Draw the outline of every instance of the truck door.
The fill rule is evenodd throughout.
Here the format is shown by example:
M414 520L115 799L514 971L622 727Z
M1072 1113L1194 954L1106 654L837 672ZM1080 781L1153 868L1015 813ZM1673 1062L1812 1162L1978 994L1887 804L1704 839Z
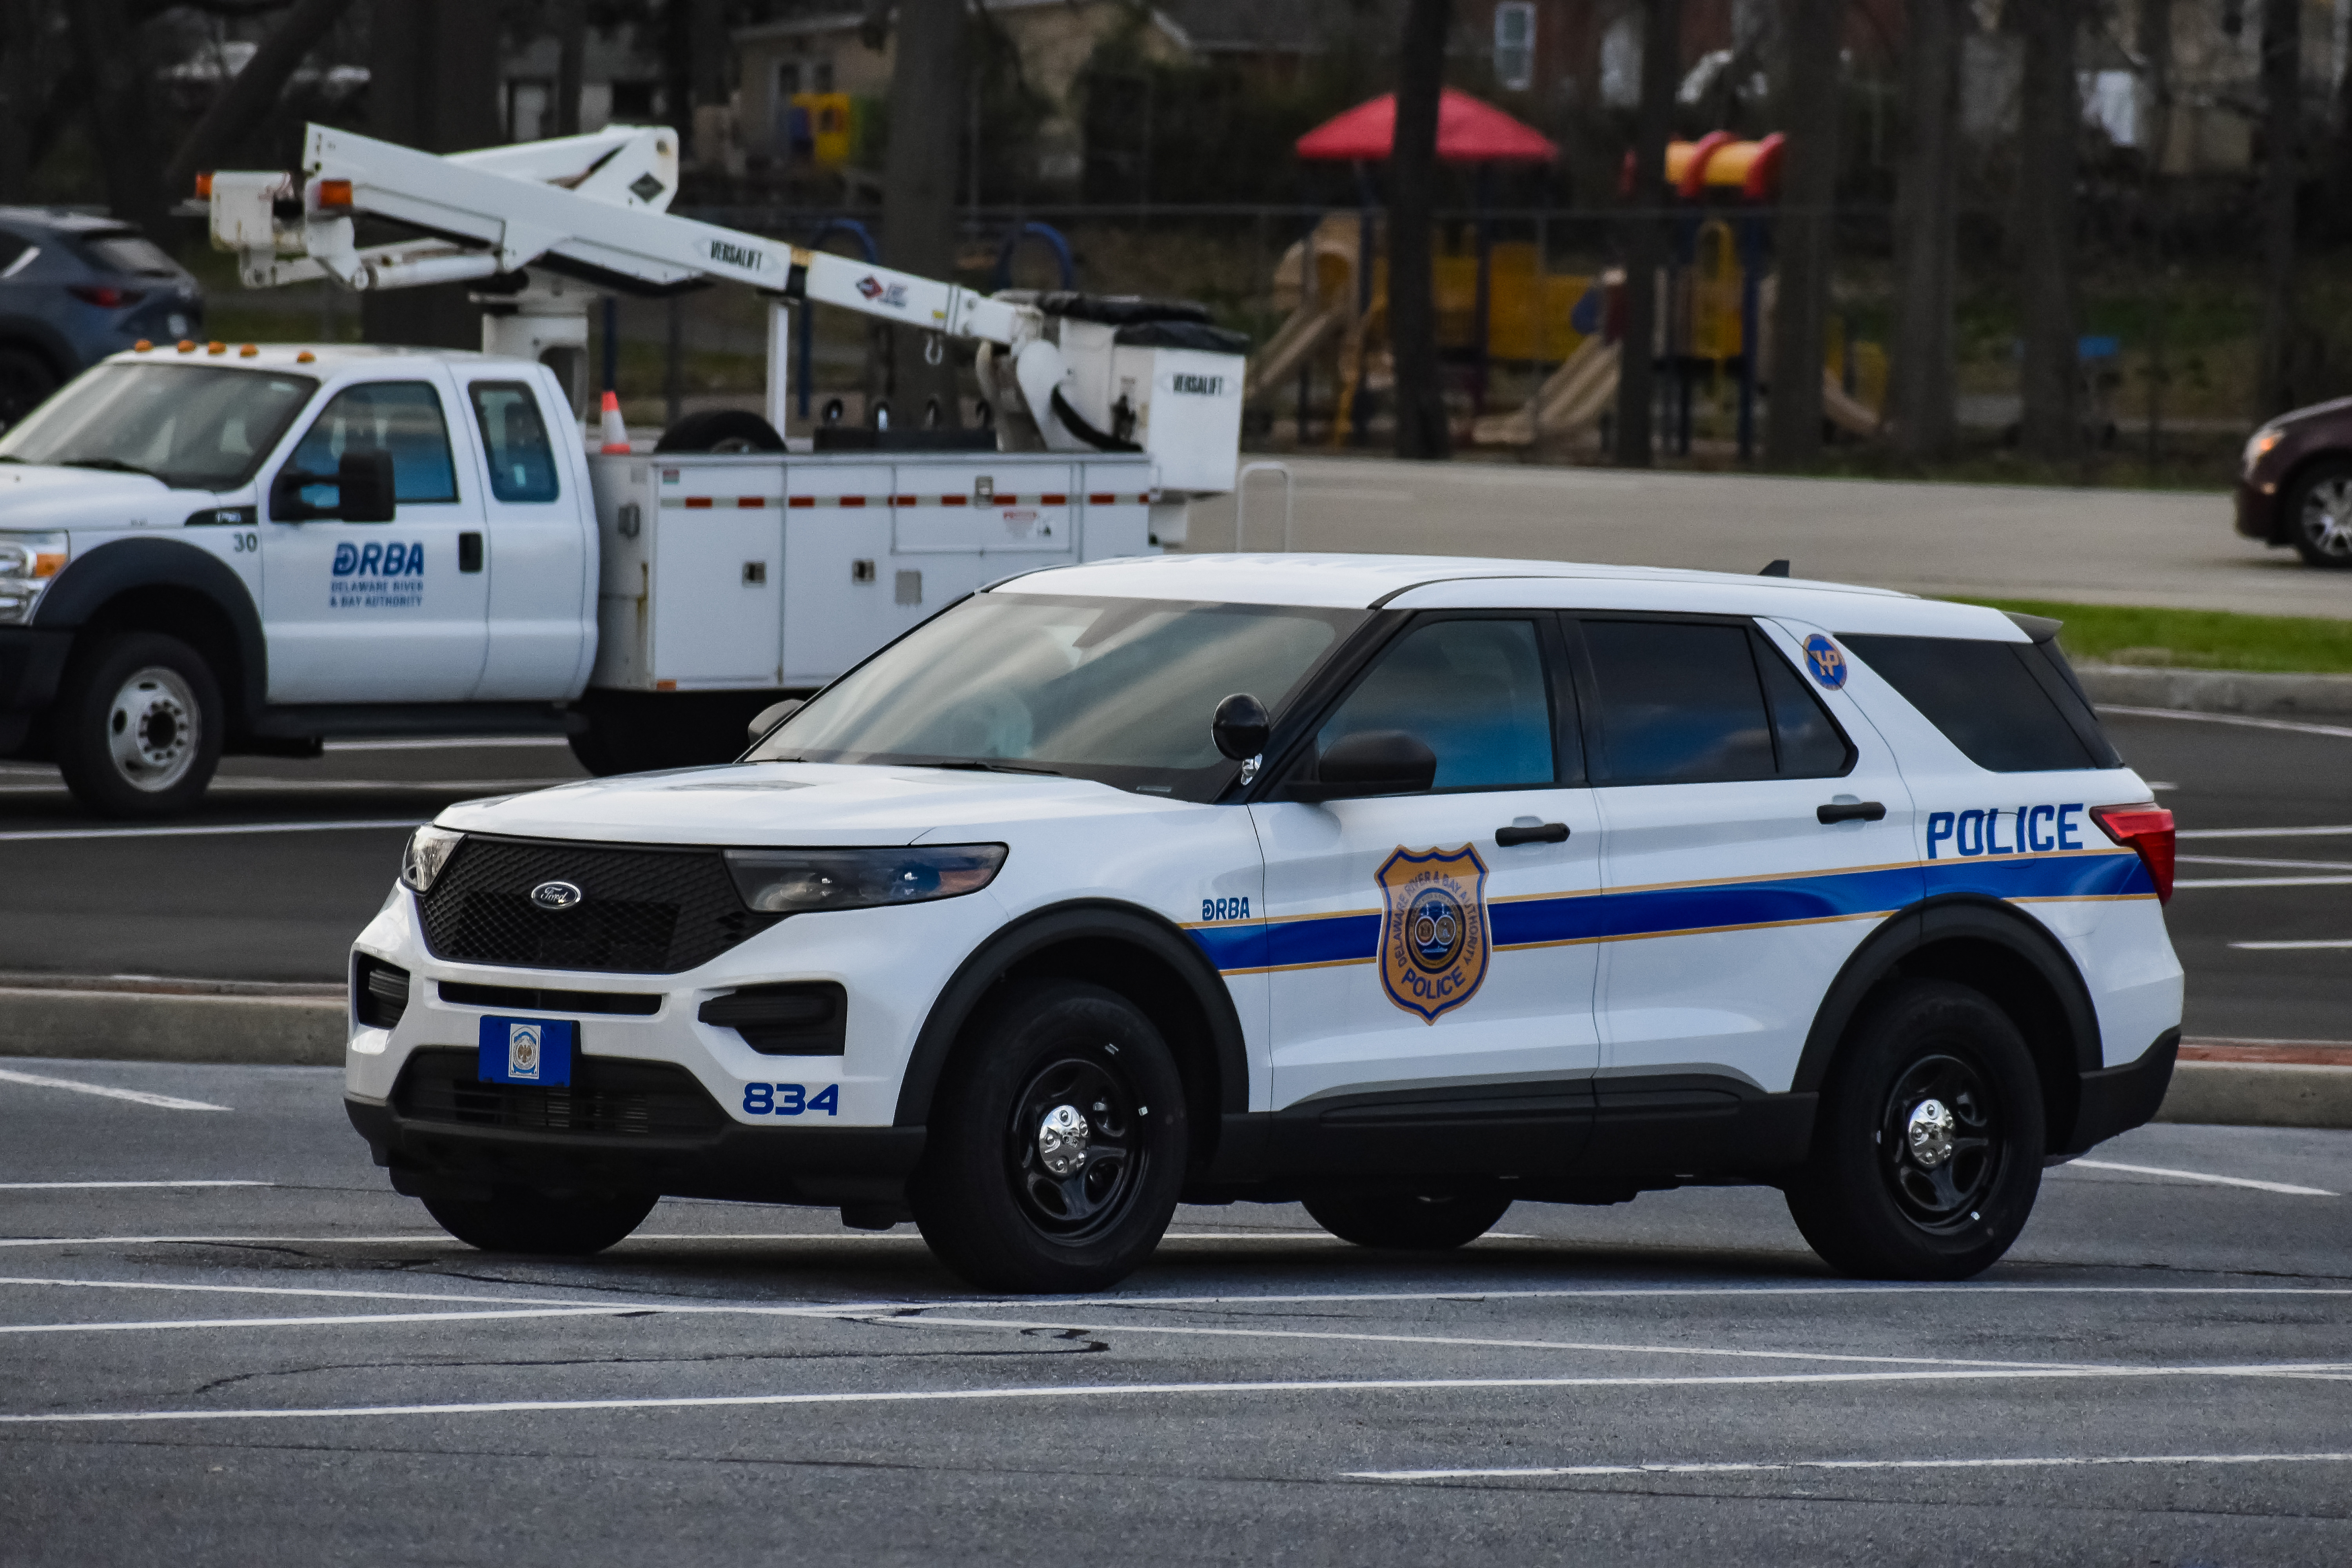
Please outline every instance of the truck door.
M349 384L331 395L265 491L263 616L268 648L270 703L463 701L473 695L483 669L488 602L478 479L471 458L461 468L454 455L447 382L436 367L419 365L400 377ZM387 450L393 458L396 514L390 523L352 523L314 514L312 506L331 510L337 497L333 483L303 484L305 475L331 481L344 451Z
M488 582L487 658L475 698L484 700L551 700L574 695L583 680L591 622L588 574L592 511L574 466L562 461L550 435L551 411L543 387L509 373L466 378L467 410L480 446L479 488L484 497L484 573Z

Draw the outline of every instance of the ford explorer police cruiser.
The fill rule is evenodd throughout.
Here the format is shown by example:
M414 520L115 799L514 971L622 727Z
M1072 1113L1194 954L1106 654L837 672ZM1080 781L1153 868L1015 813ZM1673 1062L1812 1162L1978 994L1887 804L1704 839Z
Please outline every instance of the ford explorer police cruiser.
M1856 1276L1961 1279L1998 1260L2029 1217L2042 1168L2149 1118L2173 1069L2183 985L2159 910L2172 886L2172 820L2105 741L2046 623L1833 584L1553 563L1391 557L1173 557L1040 570L965 597L773 724L737 764L582 784L452 807L414 837L398 885L354 948L346 1106L381 1165L457 1237L487 1249L584 1254L625 1238L662 1194L836 1206L853 1226L914 1219L938 1257L984 1289L1062 1291L1107 1286L1150 1255L1178 1202L1297 1201L1335 1235L1370 1247L1450 1248L1481 1235L1517 1200L1605 1204L1688 1183L1770 1183L1823 1258Z

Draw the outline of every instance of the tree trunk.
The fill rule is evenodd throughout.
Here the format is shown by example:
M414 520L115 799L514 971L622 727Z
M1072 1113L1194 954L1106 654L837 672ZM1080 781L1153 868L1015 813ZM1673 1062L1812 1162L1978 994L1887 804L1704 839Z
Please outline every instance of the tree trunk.
M581 101L584 74L584 51L586 28L585 0L554 0L552 18L558 47L558 72L554 109L556 135L568 137L581 132Z
M1407 0L1402 32L1394 134L1389 166L1390 191L1388 315L1395 378L1395 452L1401 459L1444 459L1451 456L1451 437L1436 340L1432 238L1437 165L1437 128L1452 0Z
M1681 0L1647 0L1634 148L1635 170L1632 206L1621 243L1625 270L1614 458L1621 466L1647 467L1652 462L1657 290L1656 278L1666 258L1664 161L1679 72Z
M373 0L370 42L369 134L436 154L488 146L501 140L497 50L481 47L481 11L477 0ZM367 342L470 350L481 347L480 310L468 300L464 284L362 294L362 332Z
M1900 170L1896 215L1897 281L1890 411L1897 450L1913 458L1939 458L1950 453L1956 438L1954 318L1955 314L1960 42L1969 21L1966 0L1909 0L1903 69L1908 134Z
M1788 0L1777 119L1788 138L1777 232L1778 268L1765 447L1767 463L1774 467L1800 466L1817 458L1822 445L1823 345L1827 326L1841 97L1839 59L1845 7L1842 0Z
M282 14L249 60L193 128L164 176L164 188L176 199L191 195L195 174L214 168L236 142L261 122L277 102L288 79L348 7L351 0L299 0Z
M2298 0L2263 0L2260 75L2263 100L2265 159L2261 188L2263 313L2254 417L2266 418L2292 408L2296 401L2293 345L2295 329L2294 278L2296 204L2300 170L2301 6Z
M2081 115L2074 52L2082 0L2036 0L2033 5L2011 8L2023 35L2024 53L2020 101L2016 226L2022 346L2021 437L2027 454L2048 460L2070 460L2081 446L2075 262L2075 190Z
M155 167L150 84L143 57L142 30L132 26L124 0L73 0L67 5L76 50L90 73L94 88L88 103L88 127L99 153L110 205L115 215L160 237L167 209Z
M0 0L0 204L22 204L26 198L31 170L30 145L41 95L36 60L42 8L32 0Z
M954 207L968 73L968 38L963 0L899 0L893 35L895 52L890 98L891 115L884 174L882 250L888 266L942 280L952 276L957 229ZM955 358L943 351L938 366L926 363L925 349L932 335L909 326L892 331L891 385L894 423L900 427L921 424L928 401L936 400L945 426L961 426Z

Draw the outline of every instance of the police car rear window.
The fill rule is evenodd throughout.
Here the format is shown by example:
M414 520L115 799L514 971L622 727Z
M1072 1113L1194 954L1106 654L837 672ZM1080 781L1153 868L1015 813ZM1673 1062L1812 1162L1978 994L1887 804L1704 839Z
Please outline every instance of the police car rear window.
M1990 640L1874 635L1841 636L1844 647L1891 684L1970 760L1990 772L2011 773L2113 767L2119 764L2092 716L2038 646Z

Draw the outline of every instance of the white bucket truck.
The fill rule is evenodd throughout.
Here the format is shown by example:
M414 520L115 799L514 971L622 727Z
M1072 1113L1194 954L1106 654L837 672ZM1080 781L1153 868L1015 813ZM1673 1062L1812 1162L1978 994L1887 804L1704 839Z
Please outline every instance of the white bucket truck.
M756 711L820 687L898 635L981 584L1039 566L1141 553L1182 541L1186 501L1234 487L1241 404L1241 341L1185 303L1066 294L991 296L670 215L677 141L667 128L632 128L443 157L312 125L301 174L220 173L200 182L216 246L236 252L248 288L326 279L354 291L465 281L487 306L483 353L324 345L153 344L103 361L0 437L0 755L53 758L88 807L121 817L171 815L200 796L223 752L310 756L326 738L562 731L595 772L626 771L731 757ZM750 285L769 299L767 409L689 416L648 452L578 439L578 393L542 361L585 352L587 306L603 290L666 294L720 280ZM948 449L938 432L825 431L786 450L784 379L792 308L823 304L978 346L977 374L994 419L988 449ZM355 218L384 220L426 237L362 248L352 234Z

